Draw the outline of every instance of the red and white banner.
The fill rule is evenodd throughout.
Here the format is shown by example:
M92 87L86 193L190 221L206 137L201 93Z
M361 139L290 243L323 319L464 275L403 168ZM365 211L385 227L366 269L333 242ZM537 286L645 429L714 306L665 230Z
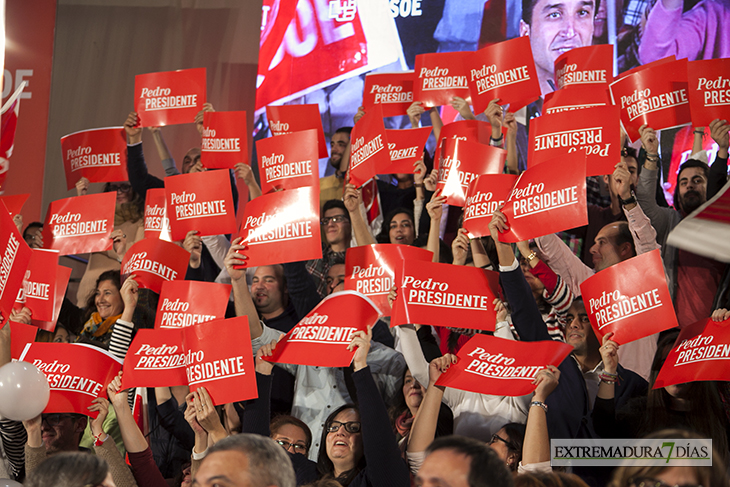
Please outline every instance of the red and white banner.
M456 322L460 328L464 328L494 331L496 323L496 314L492 303L499 293L498 272L484 270L480 268L428 262L405 260L396 274L397 298L394 304L391 322L391 326L406 324L418 324L440 326L453 326Z
M730 320L715 323L711 318L706 318L682 329L673 348L669 353L654 383L654 389L697 381L726 381L730 370Z
M376 175L378 168L387 167L391 162L389 150L389 145L383 122L382 106L378 105L367 112L355 125L351 134L351 149L349 167L350 182L360 187Z
M183 240L189 231L194 230L201 236L235 233L236 227L235 214L229 174L229 170L211 170L201 172L177 175L165 178L166 201L171 230L171 236L173 240Z
M528 167L575 152L584 152L586 156L586 176L597 176L613 173L615 166L621 155L620 111L617 106L609 106L588 108L576 111L542 116L530 121L530 142L528 157Z
M543 115L549 115L562 112L577 110L594 107L612 105L608 87L598 87L587 85L578 85L576 86L571 86L570 89L558 90L545 95L543 106Z
M183 336L180 329L156 329L139 329L128 350L123 366L122 385L125 389L135 387L165 387L187 385L186 364L192 360L191 355L202 351L186 351L183 345Z
M486 109L490 101L496 98L500 98L499 105L509 105L509 110L515 112L540 97L541 91L533 58L529 36L524 36L489 45L477 51L467 58L465 62L467 69L469 86L472 96L474 111L479 114Z
M572 351L572 346L556 341L521 342L487 335L477 334L461 347L457 355L458 361L439 377L435 385L483 394L502 396L522 396L534 392L536 386L532 383L537 373L548 365L558 366Z
M167 125L193 123L198 112L203 109L203 105L206 101L206 68L201 68L143 74L135 76L135 110L139 115L140 126L145 127L163 126Z
M431 251L407 245L391 244L375 244L364 246L351 247L346 251L345 270L345 289L356 291L364 295L374 302L382 316L391 316L391 309L387 297L391 287L395 284L396 271L401 268L403 260L431 262L433 256Z
M170 223L167 214L166 192L164 188L155 188L147 190L145 202L144 238L156 238L168 241L172 240L170 233Z
M37 327L18 322L10 321L10 338L11 358L17 360L18 360L27 344L34 342L38 331Z
M658 130L680 126L691 122L688 93L687 74L687 59L663 63L656 66L644 69L614 82L609 86L613 103L621 107L621 118L622 124L630 140L634 141L640 138L638 130L641 125L646 124L653 129Z
M675 54L667 57L648 63L637 66L627 71L622 72L618 76L614 81L618 81L645 69L651 68L667 63L674 62L676 59Z
M107 351L91 345L83 344L49 343L36 342L27 344L19 360L33 364L46 375L50 388L50 399L43 413L74 413L94 417L98 414L90 413L88 408L96 397L107 397L106 389L108 385L119 373L122 362Z
M463 226L469 233L470 239L490 235L488 226L491 221L493 212L506 202L517 179L517 175L503 174L489 174L479 176L469 184L465 200Z
M362 107L367 111L378 104L382 105L384 117L406 115L407 110L414 100L413 94L414 86L414 82L416 77L414 71L408 71L397 73L368 73L365 78L363 93Z
M287 135L292 133L315 129L317 132L316 143L317 141L318 158L325 158L329 157L318 104L306 104L304 105L293 105L267 106L266 111L267 117L272 134L275 136Z
M256 141L257 152L260 158L259 165L259 173L262 193L266 194L279 190L285 190L303 187L312 187L319 193L319 176L317 131L312 129L294 132L276 137L270 137Z
M615 333L611 339L621 345L678 326L676 315L666 281L660 249L634 257L609 267L597 273L581 284L581 293L593 328L600 343L603 336L610 332Z
M423 128L396 130L385 130L391 162L388 166L381 168L376 168L377 174L410 174L414 173L414 163L420 159L422 155L427 141L432 130L431 127L421 127Z
M443 53L434 53L420 54L415 57L414 101L420 101L427 107L449 105L454 97L460 97L470 102L471 96L468 80L468 71L466 67L467 58L472 52L445 52Z
M33 249L30 260L24 276L22 291L19 295L17 301L32 311L32 318L43 321L53 321L56 292L57 272L59 255L58 251L42 249Z
M491 125L487 122L476 120L462 120L444 125L440 133L437 148L441 147L444 141L449 139L462 140L488 145L490 144L491 130Z
M128 181L127 168L127 152L126 133L123 127L110 127L80 131L61 137L61 147L67 185L67 189L71 190L79 179L86 177L91 182L117 182Z
M22 209L30 194L20 194L18 195L10 195L0 196L0 201L4 203L11 217L20 214Z
M522 173L512 189L503 210L510 230L499 235L499 241L513 243L586 225L588 223L586 197L585 154L578 152L573 152L559 158L542 163L530 168Z
M204 112L203 129L201 148L201 163L208 169L222 168L227 169L232 168L238 163L250 164L248 146L248 136L246 111L232 111L228 112Z
M485 174L500 174L503 169L507 154L505 150L488 145L456 139L447 139L441 148L441 153L436 165L437 175L437 188L441 190L443 195L447 197L446 203L455 206L464 206L468 185L479 176Z
M241 245L246 245L247 267L275 264L322 258L318 192L310 187L277 192L261 196L252 200L246 205L243 224L238 235L243 238Z
M554 63L556 84L558 89L583 85L587 85L593 88L605 87L613 81L613 47L610 43L590 46L574 48L560 55Z
M4 323L9 317L19 291L22 287L24 275L30 261L32 252L22 237L3 203L0 200L0 323Z
M111 249L113 243L110 236L114 228L114 223L116 200L116 192L108 192L61 199L50 203L42 232L44 248L58 250L62 256L67 255L103 251Z
M730 119L730 58L708 60L692 61L687 64L687 77L689 93L689 100L692 124L696 126L708 126L713 119Z
M67 267L58 265L56 269L56 281L55 288L54 309L52 319L48 321L39 320L32 316L31 325L50 332L54 332L69 282L72 271L72 269Z
M159 294L163 283L167 281L184 279L191 254L176 244L157 239L149 239L145 238L134 244L126 253L121 264L121 274L124 279L131 274L136 274L135 279L141 288L149 289Z
M271 357L264 357L265 360L276 363L329 367L347 367L351 362L356 350L346 350L356 331L367 331L367 326L374 326L379 317L379 311L370 299L354 291L343 291L326 297L291 330L280 339Z
M199 281L177 280L162 282L155 321L155 329L164 328L177 329L219 319L224 319L232 285Z

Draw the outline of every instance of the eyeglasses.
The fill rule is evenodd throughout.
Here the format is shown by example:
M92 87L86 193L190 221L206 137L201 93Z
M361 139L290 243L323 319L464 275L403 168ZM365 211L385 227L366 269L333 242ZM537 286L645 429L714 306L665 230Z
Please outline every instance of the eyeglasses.
M512 447L511 443L507 440L501 437L497 434L493 434L490 440L489 445L491 445L499 441L503 442L508 448L512 448Z
M327 432L332 433L339 431L340 427L343 426L347 432L353 434L361 432L361 422L357 421L349 422L344 423L336 421L332 421L327 427Z
M322 226L327 226L330 222L330 221L334 223L343 223L350 220L344 215L334 215L336 216L328 217L323 217L320 222Z
M51 427L59 425L63 420L68 418L72 418L73 416L66 414L56 413L51 414L46 414L42 415L42 422L47 423Z
M119 185L115 185L113 184L109 185L109 192L121 192L125 193L129 192L132 188L130 184L128 183L123 183Z
M306 445L298 443L291 443L284 440L278 439L274 440L287 451L292 447L296 453L306 454L308 449Z
M672 485L664 483L664 482L655 478L649 477L636 477L631 479L629 483L634 486L639 487L702 487L701 485L693 484Z

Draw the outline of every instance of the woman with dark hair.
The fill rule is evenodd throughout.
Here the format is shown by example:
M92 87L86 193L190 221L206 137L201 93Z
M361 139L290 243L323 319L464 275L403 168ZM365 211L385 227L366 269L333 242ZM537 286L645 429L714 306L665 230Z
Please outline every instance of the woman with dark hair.
M416 238L413 211L406 208L396 208L385 215L380 231L376 237L377 243L385 243L411 245Z
M516 472L519 464L522 458L523 443L525 438L526 424L513 422L505 424L497 433L492 435L489 444L491 448L495 450L511 472Z
M116 487L111 475L107 462L103 459L92 454L79 452L64 452L53 455L39 465L29 476L23 485L29 487Z

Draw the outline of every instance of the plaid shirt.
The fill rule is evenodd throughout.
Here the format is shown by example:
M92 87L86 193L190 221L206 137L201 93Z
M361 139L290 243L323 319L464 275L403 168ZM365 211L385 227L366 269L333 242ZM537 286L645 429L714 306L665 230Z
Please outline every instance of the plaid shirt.
M341 262L344 262L346 252L334 252L329 245L323 245L323 256L321 259L309 260L306 264L306 268L307 270L313 278L319 295L323 298L327 296L327 285L326 278L330 268L335 263L335 259L341 259Z
M624 10L624 25L638 26L643 16L650 4L649 0L629 0Z

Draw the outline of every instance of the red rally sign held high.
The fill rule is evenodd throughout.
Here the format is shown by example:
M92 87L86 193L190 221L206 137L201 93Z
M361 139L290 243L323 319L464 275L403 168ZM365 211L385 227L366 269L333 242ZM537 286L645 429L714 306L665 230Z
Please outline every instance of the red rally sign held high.
M206 68L201 68L143 74L135 76L135 110L138 114L141 127L151 127L178 124L193 123L196 116L206 101Z
M351 247L346 251L345 270L345 289L359 292L373 301L382 316L391 316L391 308L387 298L389 292L395 281L395 275L404 260L421 261L431 262L433 256L432 252L412 246L395 244L375 244L365 246Z
M576 152L539 164L524 171L516 182L502 211L507 218L509 230L499 235L500 242L513 243L588 224L586 198L585 153Z
M269 127L274 136L279 136L311 129L317 129L318 158L325 158L329 157L318 104L307 104L305 105L292 105L270 106L266 106L266 115L269 122Z
M56 292L57 276L59 253L55 251L42 249L33 249L30 261L24 276L22 292L19 301L31 310L33 319L44 321L53 321Z
M713 119L730 119L730 58L708 60L692 61L687 64L689 99L692 123L696 126L708 126Z
M79 131L60 138L67 185L67 189L72 189L80 178L85 177L91 182L115 182L128 181L127 168L127 155L126 134L123 127L110 127Z
M199 231L198 236L216 235L234 233L236 229L235 211L233 206L233 202L230 179L228 170L213 170L179 175L165 178L166 201L171 230L172 240L183 240L188 232L192 230Z
M420 101L427 107L449 105L454 97L460 97L470 102L471 98L465 61L472 52L445 52L443 53L430 53L416 55L415 63L414 101Z
M502 172L507 154L505 150L487 145L456 139L446 139L441 149L441 154L436 164L437 176L437 188L441 190L443 195L447 197L446 203L455 206L465 206L466 194L469 184L482 174L498 174Z
M226 309L231 290L231 285L207 282L182 280L163 282L158 304L155 322L155 329L164 328L178 329L214 320L225 318Z
M410 174L414 173L414 163L420 159L423 153L425 145L431 132L431 127L424 127L423 128L396 130L385 130L391 162L388 166L376 168L377 174Z
M191 254L178 245L157 239L142 239L133 245L126 253L121 264L121 274L124 279L131 274L136 274L135 279L141 288L146 288L160 294L163 282L179 279L184 279Z
M312 366L333 367L344 367L351 364L355 351L346 350L356 331L367 331L367 326L374 326L379 317L378 309L370 299L354 291L344 291L326 297L277 343L271 357L263 357L269 362Z
M26 347L26 345L34 342L39 328L35 326L17 322L10 321L10 338L11 358L18 360L22 354Z
M0 196L0 202L4 203L10 215L13 216L20 214L22 209L30 194L26 193L27 194L10 195Z
M462 120L444 125L440 133L437 148L442 147L444 141L451 139L456 140L463 140L488 145L490 144L491 130L491 125L487 122L476 120Z
M318 135L316 130L309 129L279 136L262 139L256 142L257 152L260 156L259 171L262 193L266 194L279 190L286 190L304 187L313 187L319 193L319 175L317 139Z
M613 81L613 46L609 44L601 44L592 46L580 47L569 50L558 57L554 63L556 84L559 89L578 86L588 86L592 88L605 87Z
M144 238L154 238L171 241L170 228L170 223L167 214L166 192L164 188L154 188L148 190L146 194L145 203Z
M487 225L491 222L493 212L501 206L507 199L513 186L517 179L517 175L503 174L487 174L478 177L470 183L466 195L463 226L469 233L469 237L473 238L491 235Z
M104 251L112 248L113 243L110 237L113 230L116 201L116 193L110 192L97 194L80 196L57 200L50 203L42 233L45 248L58 250L61 256L65 255Z
M203 120L203 130L201 146L201 162L203 166L210 169L221 168L227 169L232 168L238 163L249 164L247 121L245 111L232 111L230 112L205 112Z
M657 249L616 264L595 274L581 284L581 292L587 312L600 344L603 336L610 332L615 333L611 339L621 345L678 326L676 316L666 281L660 250Z
M407 71L396 73L368 73L365 78L363 93L362 107L367 111L372 108L377 104L382 105L384 117L406 115L407 110L414 100L413 96L414 82L416 77L414 71Z
M486 335L476 334L457 352L458 361L439 377L435 385L483 394L506 396L520 396L532 393L536 388L533 381L537 373L548 365L559 365L570 353L573 347L565 343L554 341L522 342Z
M0 201L0 325L8 319L15 302L19 290L22 286L25 273L31 258L32 251L25 242L2 201Z
M376 175L379 169L390 165L389 144L383 122L382 107L378 105L366 113L355 125L351 134L351 149L349 165L350 182L360 187Z
M56 272L55 294L54 303L54 309L52 319L47 321L39 320L32 316L31 324L39 328L50 332L54 332L69 282L72 271L70 268L63 266L57 265Z
M595 107L612 105L608 88L585 85L579 85L575 86L571 86L570 89L559 90L546 94L543 105L543 111L545 115L549 115L563 112Z
M498 272L484 270L480 268L416 261L404 260L396 276L397 298L394 304L391 322L391 327L406 324L419 324L439 326L449 326L457 322L459 327L491 331L495 331L496 317L493 302L498 293Z

